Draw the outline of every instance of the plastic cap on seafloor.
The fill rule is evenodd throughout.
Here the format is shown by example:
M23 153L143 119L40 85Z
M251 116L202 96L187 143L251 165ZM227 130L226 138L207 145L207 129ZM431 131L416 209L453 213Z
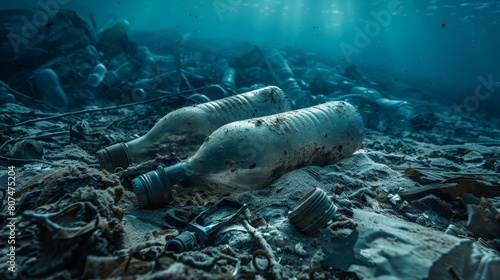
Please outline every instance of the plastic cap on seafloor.
M289 217L293 224L294 224L304 233L308 235L312 235L316 233L331 220L337 211L337 208L324 191L318 188L315 188L303 197L293 206L292 211L289 212Z
M197 239L195 234L189 231L185 231L180 234L174 238L169 241L165 246L166 251L171 251L177 253L188 251L192 250L197 243Z

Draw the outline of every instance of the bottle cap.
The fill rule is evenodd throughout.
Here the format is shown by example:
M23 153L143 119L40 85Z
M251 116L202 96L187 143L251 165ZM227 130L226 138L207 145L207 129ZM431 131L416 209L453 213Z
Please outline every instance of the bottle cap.
M180 234L174 238L169 241L165 246L166 251L172 251L176 253L178 253L192 250L197 243L197 240L195 234L189 231L185 231Z
M297 202L289 213L290 220L305 234L312 235L316 233L322 227L327 224L329 220L331 220L337 211L337 208L323 190L316 188L308 193Z
M99 162L100 167L109 171L114 172L118 167L125 169L130 165L130 163L127 146L123 143L119 143L97 151L97 155Z
M172 192L172 188L170 183L168 179L166 171L162 167L158 167L156 171L152 171L142 175L132 180L134 191L138 199L139 207L142 208L146 208L151 206L155 206L172 202L173 201Z

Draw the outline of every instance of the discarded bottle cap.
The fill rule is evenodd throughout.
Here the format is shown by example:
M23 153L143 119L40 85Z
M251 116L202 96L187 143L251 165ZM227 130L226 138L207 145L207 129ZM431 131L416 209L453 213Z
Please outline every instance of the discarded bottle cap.
M166 245L165 248L167 251L171 251L176 253L188 251L192 250L197 243L196 241L196 237L194 233L187 231L185 231L180 234L174 238L169 241Z
M292 207L292 211L289 212L289 217L292 223L296 225L302 232L308 235L312 235L316 233L332 219L338 209L324 191L318 188L315 188L303 197Z
M27 140L23 140L15 144L10 152L11 156L22 159L40 159L43 157L44 153L43 146L38 141L31 139Z
M129 160L128 149L126 148L124 143L118 143L106 148L101 150L97 155L100 166L107 170L113 171L117 168L122 167L120 168L126 169L129 165Z

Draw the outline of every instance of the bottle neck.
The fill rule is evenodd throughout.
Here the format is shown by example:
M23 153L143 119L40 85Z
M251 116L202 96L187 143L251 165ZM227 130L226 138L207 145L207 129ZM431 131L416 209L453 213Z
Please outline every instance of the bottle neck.
M190 176L190 172L188 172L189 168L189 162L187 161L182 161L171 166L165 167L164 170L166 174L166 175L165 179L169 181L166 183L172 186L176 184L181 184L186 181Z

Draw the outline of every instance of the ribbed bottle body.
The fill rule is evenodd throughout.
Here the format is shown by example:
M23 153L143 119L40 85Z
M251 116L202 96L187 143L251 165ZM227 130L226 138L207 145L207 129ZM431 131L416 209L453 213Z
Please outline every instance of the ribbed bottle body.
M263 187L271 183L286 172L308 165L327 165L349 156L362 146L362 120L356 109L351 105L345 102L329 102L304 109L274 115L235 122L223 126L210 135L197 152L183 164L186 176L191 180L185 181L184 185L217 184L243 189L251 189Z

